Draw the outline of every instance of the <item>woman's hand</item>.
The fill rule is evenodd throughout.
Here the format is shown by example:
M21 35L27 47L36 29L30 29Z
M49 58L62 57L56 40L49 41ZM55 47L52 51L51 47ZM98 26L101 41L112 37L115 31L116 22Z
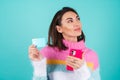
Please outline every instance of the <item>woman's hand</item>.
M42 55L40 55L39 51L36 47L35 45L30 45L28 50L29 54L29 58L34 61L40 61L42 57Z
M78 69L83 65L84 61L83 59L80 59L72 56L68 56L66 60L66 65L70 66L74 69Z

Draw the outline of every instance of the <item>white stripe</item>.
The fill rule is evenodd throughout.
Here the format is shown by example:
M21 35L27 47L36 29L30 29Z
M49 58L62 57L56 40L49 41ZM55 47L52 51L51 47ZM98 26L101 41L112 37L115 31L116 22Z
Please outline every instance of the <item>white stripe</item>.
M68 72L62 72L58 71L50 73L49 76L50 80L88 80L90 76L90 73L88 68L87 67L86 63L79 69L74 71Z

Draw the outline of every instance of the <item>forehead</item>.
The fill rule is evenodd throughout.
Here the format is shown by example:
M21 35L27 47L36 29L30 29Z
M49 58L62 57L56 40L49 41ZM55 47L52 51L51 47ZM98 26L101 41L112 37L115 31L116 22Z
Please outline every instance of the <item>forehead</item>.
M69 11L63 14L65 15L62 16L62 20L69 18L74 18L75 16L75 19L77 15L78 16L75 12Z

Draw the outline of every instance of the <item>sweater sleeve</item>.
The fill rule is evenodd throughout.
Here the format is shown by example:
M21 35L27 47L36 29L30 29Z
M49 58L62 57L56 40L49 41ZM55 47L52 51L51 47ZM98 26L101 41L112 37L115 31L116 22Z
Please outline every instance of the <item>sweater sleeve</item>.
M99 67L97 68L95 68L97 69L91 72L91 76L89 80L101 80L100 75Z
M32 61L33 69L34 69L33 74L33 80L47 80L47 76L46 67L46 59L44 58L43 60L39 61Z
M90 71L91 75L89 80L101 80L100 77L100 66L97 53L94 51L90 49L88 49L85 54L85 59L87 63L87 65Z

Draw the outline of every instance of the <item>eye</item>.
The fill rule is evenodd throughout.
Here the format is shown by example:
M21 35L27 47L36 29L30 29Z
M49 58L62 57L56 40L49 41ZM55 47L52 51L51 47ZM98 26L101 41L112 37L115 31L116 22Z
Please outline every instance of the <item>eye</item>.
M73 20L69 20L66 22L71 23L73 22Z
M77 19L80 20L79 16Z

